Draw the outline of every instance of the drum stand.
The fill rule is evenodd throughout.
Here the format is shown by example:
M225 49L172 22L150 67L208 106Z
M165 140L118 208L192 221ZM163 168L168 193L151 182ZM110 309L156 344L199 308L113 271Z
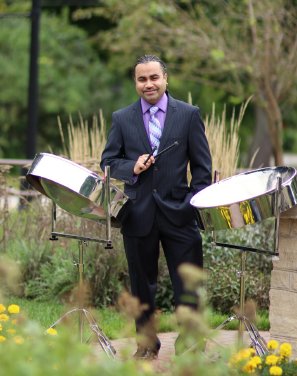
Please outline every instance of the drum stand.
M78 236L74 234L68 234L57 232L55 231L56 225L56 205L53 201L52 212L52 228L50 240L54 241L58 240L58 236L75 239L77 239L79 243L79 260L76 264L79 275L79 294L83 292L83 288L84 280L83 276L84 272L84 265L83 260L85 247L88 241L92 241L106 244L105 249L111 249L113 248L111 240L111 214L110 206L109 169L107 169L106 182L107 208L106 235L107 239L101 239ZM79 307L76 307L67 312L49 327L54 328L66 317L74 313L78 313L79 335L80 341L84 342L84 318L88 323L90 329L97 338L99 344L108 357L115 359L116 351L107 337L99 326L90 312L81 306L82 304L79 300ZM89 342L90 338L85 342Z
M239 324L238 337L239 343L243 344L243 333L245 328L249 335L251 341L251 345L259 356L266 354L268 352L267 345L263 337L259 333L256 327L244 314L245 293L246 255L247 251L257 252L269 254L278 257L279 239L280 208L280 198L282 183L281 177L277 177L277 184L273 203L275 220L274 231L274 248L273 252L261 250L255 248L236 245L224 243L216 242L214 233L213 231L214 243L215 245L225 247L237 249L241 251L241 268L238 272L240 279L240 308L239 313L231 316L216 328L218 330L223 328L230 322L234 320L239 320Z
M246 254L246 250L241 250L241 269L237 273L240 278L240 309L238 314L234 314L229 317L221 324L215 330L219 330L223 328L230 322L234 320L239 320L238 339L239 344L243 345L243 333L245 328L249 335L251 341L251 345L259 356L266 354L268 351L266 343L264 339L260 334L256 327L244 314L245 292L245 278Z
M63 315L55 322L49 328L54 328L64 319L68 316L74 313L78 313L79 336L81 343L84 342L84 318L88 323L90 329L97 338L99 344L108 357L115 358L116 351L107 337L99 326L96 322L93 316L89 311L82 307L82 304L79 300L79 306L74 308L67 312ZM76 236L75 239L79 239L79 260L76 264L78 269L79 277L78 287L79 285L79 295L83 293L84 281L83 277L84 271L84 265L83 261L85 246L87 245L87 241L91 240L92 241L103 242L99 239L87 238ZM69 238L75 238L74 235L52 232L52 236L51 240L58 240L57 235L62 236ZM88 338L86 342L89 342L90 338Z

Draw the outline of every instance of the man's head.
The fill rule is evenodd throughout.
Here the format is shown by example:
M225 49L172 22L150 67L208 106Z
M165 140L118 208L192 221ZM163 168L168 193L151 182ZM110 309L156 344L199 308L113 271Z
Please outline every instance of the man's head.
M167 84L167 68L165 64L161 59L156 56L152 55L144 55L137 60L134 69L134 78L135 82L136 90L140 97L141 97L149 103L152 104L156 104L162 96L166 90Z

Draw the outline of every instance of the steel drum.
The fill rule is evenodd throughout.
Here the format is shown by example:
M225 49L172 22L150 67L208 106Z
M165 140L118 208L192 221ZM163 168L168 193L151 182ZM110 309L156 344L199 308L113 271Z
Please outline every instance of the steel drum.
M191 198L191 204L197 211L199 217L205 230L223 230L242 227L249 224L253 224L275 216L277 210L281 213L297 205L297 181L296 170L291 167L275 167L248 171L220 181L215 183L199 192ZM279 190L278 187L278 182L282 182ZM278 201L278 206L276 209L276 197Z
M105 222L107 218L108 208L107 209L108 201L104 180L100 176L84 167L69 160L52 154L44 153L40 153L35 157L31 166L26 176L27 181L37 190L44 195L51 199L60 207L68 212L77 216L101 222ZM128 198L116 185L110 183L111 224L116 227L119 225L117 217L123 205L127 202Z

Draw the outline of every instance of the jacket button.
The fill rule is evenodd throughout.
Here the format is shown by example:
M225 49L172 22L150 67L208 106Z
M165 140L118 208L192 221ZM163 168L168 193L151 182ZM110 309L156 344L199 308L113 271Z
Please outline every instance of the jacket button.
M157 189L153 189L153 193L157 193Z

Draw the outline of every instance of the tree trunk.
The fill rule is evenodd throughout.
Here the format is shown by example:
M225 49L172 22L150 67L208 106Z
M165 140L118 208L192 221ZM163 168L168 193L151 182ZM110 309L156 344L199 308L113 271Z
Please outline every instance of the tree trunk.
M271 141L271 137L269 131L268 122L268 118L266 113L264 109L256 104L255 105L255 129L253 141L250 148L248 164L251 163L250 167L254 169L259 168L270 166L273 155L273 150Z

